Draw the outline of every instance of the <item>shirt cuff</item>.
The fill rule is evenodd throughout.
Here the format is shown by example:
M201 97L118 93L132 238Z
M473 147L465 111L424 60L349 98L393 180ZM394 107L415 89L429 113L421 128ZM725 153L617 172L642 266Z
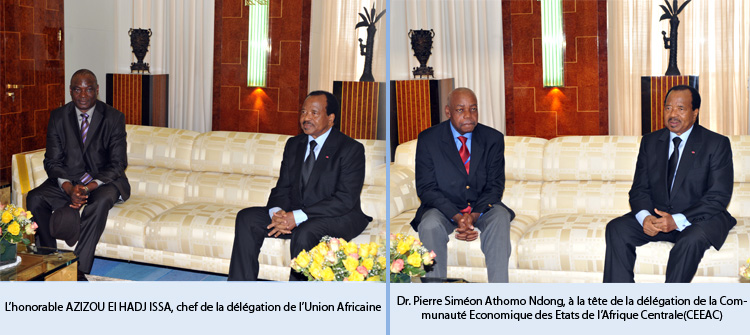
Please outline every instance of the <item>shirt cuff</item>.
M678 231L682 231L686 228L692 224L686 219L685 215L678 213L679 214L674 214L672 215L673 219L675 222Z
M279 207L274 207L270 209L269 208L268 214L269 212L269 217L272 218L273 218L273 215L278 211L282 209Z
M634 215L641 226L643 226L643 222L645 218L651 214L649 211L645 210L642 210Z
M71 182L72 185L72 182L70 180L61 178L58 178L58 185L61 189L62 187L62 185L66 182Z
M308 216L301 210L294 210L292 212L294 216L297 227L298 226L305 221L308 220Z
M97 186L100 186L104 184L105 183L97 179L92 180L97 183Z

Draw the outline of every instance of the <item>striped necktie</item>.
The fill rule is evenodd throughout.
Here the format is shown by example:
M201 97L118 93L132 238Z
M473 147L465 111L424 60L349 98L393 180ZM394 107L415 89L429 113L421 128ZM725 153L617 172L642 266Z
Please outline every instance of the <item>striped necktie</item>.
M81 134L82 142L85 146L85 144L87 137L87 133L89 129L88 114L84 112L84 113L81 114L82 119L81 126ZM89 183L93 178L87 173L83 173L85 174L81 177L81 182L85 185Z

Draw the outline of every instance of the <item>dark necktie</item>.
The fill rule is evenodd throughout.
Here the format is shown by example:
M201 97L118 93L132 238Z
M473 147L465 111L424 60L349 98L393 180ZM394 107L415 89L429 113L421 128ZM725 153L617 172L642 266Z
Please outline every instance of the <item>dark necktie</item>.
M469 174L470 168L470 154L466 144L467 140L467 138L463 136L459 136L458 139L461 141L462 145L460 149L459 148L459 153L467 173L468 174Z
M674 145L674 149L669 159L668 166L668 176L667 180L669 181L669 187L670 193L672 186L679 159L679 146L682 141L680 137L676 137L673 139Z
M82 142L85 146L85 144L87 137L87 133L89 129L89 124L88 119L89 115L86 113L82 113L81 115L82 119L81 126L81 136ZM92 179L92 178L88 173L84 173L84 174L81 178L81 182L85 185L89 183Z
M310 150L309 154L304 162L302 170L302 180L303 186L307 184L309 178L314 166L315 160L316 160L314 150L317 144L314 140L309 142Z

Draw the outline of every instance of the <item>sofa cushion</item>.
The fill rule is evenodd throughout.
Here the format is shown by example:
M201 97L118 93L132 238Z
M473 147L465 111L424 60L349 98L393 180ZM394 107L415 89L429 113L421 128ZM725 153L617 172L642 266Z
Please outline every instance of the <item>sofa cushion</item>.
M606 224L617 216L585 214L557 214L543 217L525 233L518 246L518 264L520 269L588 272L603 273L606 244L605 237ZM750 218L738 218L738 224L730 232L720 253L712 247L707 250L696 274L698 276L717 276L736 277L739 265L745 262L745 257L750 254ZM655 242L636 248L637 258L634 270L635 274L652 275L664 275L669 254L673 244L669 242Z
M100 242L118 245L124 245L139 248L145 247L145 241L147 238L145 234L145 229L150 220L178 204L174 201L166 198L141 196L133 197L126 202L116 204L109 212L105 230L100 240Z
M543 181L543 162L545 146L547 140L541 138L514 136L505 136L505 166L506 180Z
M131 165L125 170L131 187L131 197L145 197L166 199L178 203L182 203L185 201L186 181L190 171L168 169L157 167L137 166Z
M614 182L592 181L559 181L555 182L545 182L541 189L541 216L560 214L596 214L617 217L631 211L628 193L631 187L632 182L626 181Z
M171 169L190 170L190 160L194 142L196 138L200 133L193 131L179 129L132 125L126 125L127 139L127 148L128 162L130 166L147 166L167 168Z
M211 203L245 207L258 206L265 206L272 188L276 186L277 178L265 176L255 176L240 174L234 174L210 172L193 172L188 176L187 181L186 202Z
M287 135L259 133L215 131L199 135L196 139L191 158L192 171L216 172L273 177L278 177L282 159L282 155L286 142L291 136Z
M365 151L365 176L364 185L374 185L385 186L386 174L386 142L382 140L373 140L357 139L357 141L363 144Z
M573 180L587 181L591 180L608 181L632 181L639 149L641 136L571 136L567 137L557 137L547 142L544 152L544 181Z
M177 253L218 258L230 259L234 240L235 221L236 214L246 206L223 205L212 203L196 202L179 205L157 216L147 225L146 234L146 248ZM269 265L287 266L290 258L288 240L270 238L265 241L259 258L261 263Z

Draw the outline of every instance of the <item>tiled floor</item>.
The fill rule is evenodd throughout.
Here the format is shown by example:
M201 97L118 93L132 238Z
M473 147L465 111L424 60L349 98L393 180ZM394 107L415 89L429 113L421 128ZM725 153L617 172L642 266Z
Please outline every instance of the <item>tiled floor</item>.
M152 265L128 262L116 260L99 258L97 257L94 262L91 273L92 275L113 278L135 281L227 281L227 276L223 275L185 270L161 267Z

